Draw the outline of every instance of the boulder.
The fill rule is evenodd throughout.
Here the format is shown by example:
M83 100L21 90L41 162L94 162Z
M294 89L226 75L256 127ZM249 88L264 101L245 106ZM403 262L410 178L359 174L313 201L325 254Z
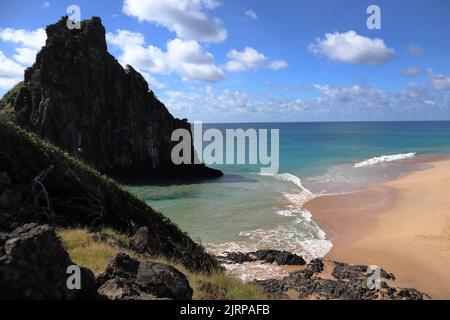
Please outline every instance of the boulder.
M147 227L142 227L138 229L138 230L130 240L130 248L135 251L139 253L143 253L147 252L148 247L149 243L149 232Z
M158 263L143 262L136 260L125 254L122 253L115 256L107 267L106 271L97 278L97 282L99 287L99 293L105 296L109 299L130 299L134 300L163 299L190 300L193 292L185 275L169 265Z
M321 273L324 269L324 264L321 259L317 258L312 260L307 265L310 270L315 273Z
M63 247L53 228L46 225L27 224L8 234L2 234L0 242L0 299L90 299L97 298L95 277L91 271L85 268L80 268L81 289L69 289L67 283L68 278L71 274L67 273L68 267L75 265Z
M287 251L269 250L259 250L250 254L256 256L256 260L261 260L265 261L269 263L276 263L279 265L305 265L306 263L304 259L300 256Z

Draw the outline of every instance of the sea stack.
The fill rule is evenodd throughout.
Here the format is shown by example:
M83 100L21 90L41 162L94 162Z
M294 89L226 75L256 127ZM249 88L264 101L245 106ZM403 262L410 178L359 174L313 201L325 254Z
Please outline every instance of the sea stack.
M149 88L145 78L130 66L123 67L107 50L104 27L100 18L96 17L81 22L81 28L70 30L67 26L67 17L63 17L60 21L46 28L47 38L46 44L37 55L35 63L25 71L24 81L14 88L0 107L13 109L15 121L20 125L30 130L90 164L103 173L108 174L122 181L156 179L213 178L221 176L222 172L202 165L174 165L171 160L171 151L174 144L171 140L171 135L174 130L180 128L191 130L191 126L187 121L174 118Z

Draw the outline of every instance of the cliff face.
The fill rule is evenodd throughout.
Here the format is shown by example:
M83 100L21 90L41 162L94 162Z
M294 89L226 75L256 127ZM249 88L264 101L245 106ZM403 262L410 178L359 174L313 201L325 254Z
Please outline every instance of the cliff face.
M181 128L190 129L190 125L187 121L174 118L149 89L146 80L130 66L123 68L113 56L108 53L105 37L105 30L99 17L83 21L81 29L69 30L66 26L66 17L54 24L47 27L47 43L39 53L33 66L25 71L25 79L8 98L8 104L14 108L17 123L54 143L70 153L79 157L103 172L119 178L148 178L174 176L179 177L202 178L216 177L223 174L219 171L208 168L203 165L174 166L169 158L174 144L169 140L174 129Z

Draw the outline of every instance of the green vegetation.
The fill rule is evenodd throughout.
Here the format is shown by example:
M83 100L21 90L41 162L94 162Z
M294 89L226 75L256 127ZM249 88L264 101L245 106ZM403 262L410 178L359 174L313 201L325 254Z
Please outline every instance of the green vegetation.
M0 117L7 118L5 119L12 120L14 117L14 109L13 105L14 99L15 99L17 94L23 86L23 82L21 82L16 85L3 96L0 101Z
M245 283L239 280L228 277L221 271L215 271L209 274L201 273L195 273L188 270L180 264L165 258L140 255L130 250L115 246L99 239L105 236L105 230L98 233L93 233L85 229L61 229L57 231L62 241L72 260L79 265L89 268L97 275L105 270L111 258L118 253L123 252L133 257L142 261L155 262L168 264L174 267L186 275L194 292L192 297L197 300L205 299L212 300L216 299L225 300L262 300L271 299L260 288L254 285ZM128 238L126 236L115 231L107 230L106 235L111 238L118 237L122 239Z

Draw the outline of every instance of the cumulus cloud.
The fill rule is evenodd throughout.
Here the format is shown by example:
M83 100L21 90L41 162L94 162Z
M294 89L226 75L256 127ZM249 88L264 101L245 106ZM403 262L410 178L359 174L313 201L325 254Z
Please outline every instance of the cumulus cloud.
M450 112L450 98L446 93L435 91L427 84L418 84L410 82L401 90L390 92L364 85L338 86L327 84L317 84L312 86L319 94L315 97L299 97L295 92L287 93L272 92L269 90L257 93L231 90L218 90L209 85L202 88L195 87L185 91L164 91L160 97L170 110L180 117L213 122L220 121L224 122L243 121L292 121L296 119L304 121L345 120L355 119L362 120L424 119L424 109L427 119L434 119L442 115L442 111Z
M309 45L308 50L316 55L324 56L332 60L355 64L358 63L371 65L375 65L383 63L389 60L395 56L395 52L394 49L387 47L383 40L378 38L373 39L359 35L354 31L350 31L343 33L326 33L324 39L317 38L315 43Z
M404 76L413 77L418 76L422 74L422 70L420 69L409 67L411 68L406 68L401 71L401 72Z
M283 69L288 67L287 61L281 60L277 60L269 61L265 55L250 47L246 47L243 51L238 51L234 49L228 52L227 56L228 60L226 66L226 70L230 72L241 72L251 70L256 70L262 67L267 67L274 70L278 70Z
M5 42L9 42L17 44L16 53L13 57L15 61L25 65L31 65L35 60L36 55L39 49L45 44L46 38L46 34L44 29L40 28L33 31L25 30L24 29L0 28L0 39Z
M428 72L429 79L433 88L438 91L450 91L450 77L441 74L437 74L435 73L430 69Z
M246 11L245 10L245 15L254 20L258 20L258 16L255 12L255 11L250 9Z
M282 60L274 60L270 62L269 67L271 69L275 70L279 70L284 69L288 67L288 63L286 61Z
M246 47L243 51L238 51L234 49L228 52L227 56L229 60L226 66L226 69L231 72L238 72L245 71L253 69L257 69L261 67L266 64L267 58L261 53L254 49L250 47Z
M321 85L315 84L314 88L335 102L349 104L353 104L358 105L364 107L368 107L389 106L389 95L385 92L371 87L358 85L354 85L347 87L342 87L326 85Z
M25 47L38 50L45 44L46 36L46 31L42 28L33 31L23 30L25 29L0 28L0 38L2 41L15 43Z
M193 40L217 43L225 40L227 36L227 32L221 20L208 14L208 10L216 8L220 4L215 0L125 0L123 4L123 12L127 15L135 17L140 21L146 21L166 28L176 33L177 37L186 40Z
M9 89L22 80L23 78L24 67L20 65L12 60L7 58L1 50L0 52L0 89Z
M197 41L190 40L174 39L168 42L166 46L166 51L151 45L145 47L145 40L142 34L125 30L117 30L116 33L107 33L107 39L108 43L118 47L122 52L118 60L124 65L129 64L142 72L146 72L162 74L169 74L174 72L180 75L183 80L192 80L208 82L216 82L224 79L224 74L220 67L216 66L214 62L214 56L209 52L205 52Z
M406 88L402 90L400 90L397 94L400 100L404 101L408 101L411 102L411 100L416 100L416 101L421 98L425 98L429 96L429 88L425 85L421 85L411 82L410 82L406 84Z
M178 116L191 118L199 120L208 120L217 121L218 117L223 121L227 120L231 121L247 119L254 121L256 119L274 119L275 116L285 120L288 120L282 116L301 113L303 116L307 114L321 114L329 112L329 106L320 98L314 99L284 98L275 96L268 93L261 95L236 90L216 90L209 86L202 88L195 88L188 91L166 91L161 97L162 101Z

